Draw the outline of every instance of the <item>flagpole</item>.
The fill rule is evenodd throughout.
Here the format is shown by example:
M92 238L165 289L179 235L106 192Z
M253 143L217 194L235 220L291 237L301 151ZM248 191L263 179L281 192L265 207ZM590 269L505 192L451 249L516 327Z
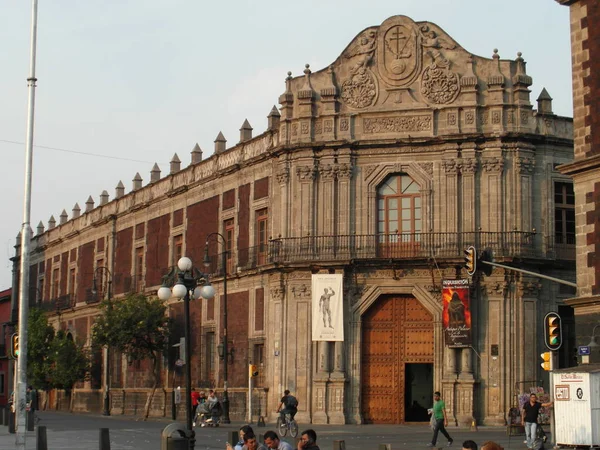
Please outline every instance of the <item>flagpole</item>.
M27 377L27 349L28 335L27 324L29 301L29 259L31 235L30 219L31 207L31 189L34 120L35 90L37 80L35 76L36 62L37 18L38 0L32 0L31 22L30 57L30 71L27 79L28 89L28 106L25 164L25 179L23 209L23 222L21 234L21 245L19 291L19 354L17 362L17 371L16 416L16 450L25 450L26 445L26 399Z

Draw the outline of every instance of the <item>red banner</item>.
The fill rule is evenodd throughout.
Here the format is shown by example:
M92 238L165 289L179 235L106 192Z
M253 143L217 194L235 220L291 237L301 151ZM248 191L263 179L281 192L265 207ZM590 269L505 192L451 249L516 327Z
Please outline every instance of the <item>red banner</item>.
M457 279L455 280L442 280L442 287L443 315L442 320L445 337L445 344L449 347L468 347L472 346L471 325L470 296L469 289L469 280L465 279Z

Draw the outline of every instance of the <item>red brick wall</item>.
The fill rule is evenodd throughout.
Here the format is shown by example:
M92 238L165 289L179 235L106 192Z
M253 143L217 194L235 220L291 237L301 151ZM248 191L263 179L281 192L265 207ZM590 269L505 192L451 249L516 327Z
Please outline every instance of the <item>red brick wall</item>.
M247 386L248 381L247 366L249 360L248 349L249 294L248 290L242 292L232 293L228 294L228 342L233 345L234 351L234 363L228 366L228 382L233 387L240 387ZM220 326L223 327L223 322Z
M84 302L87 298L87 292L92 288L94 265L94 256L95 242L93 241L79 247L79 258L77 264L77 290L76 294L77 302Z
M239 187L239 203L238 226L239 227L238 234L238 241L237 245L239 266L246 266L248 261L249 235L250 199L250 184L246 184Z
M30 266L29 281L29 304L31 305L35 304L38 298L37 289L37 284L38 268L37 264Z
M140 223L135 226L135 240L143 238L145 234L145 223Z
M203 269L204 249L208 234L218 231L219 203L219 196L215 196L187 207L187 230L185 238L186 240L186 256L190 257L197 267ZM209 241L209 254L213 254L216 252L217 244L215 240Z
M269 178L265 177L254 182L254 200L256 200L267 197L269 194Z
M126 280L129 280L131 275L133 227L128 228L117 232L116 241L116 253L114 265L113 283L114 293L116 295L124 293Z
M256 331L260 331L264 330L264 288L258 288L255 292L255 319L254 323Z
M173 227L176 227L183 224L183 209L179 209L179 210L174 211L173 216Z
M162 276L167 273L169 264L169 239L170 229L169 225L170 217L170 213L148 221L148 232L146 238L146 253L145 257L146 271L146 286L160 285Z
M223 210L225 210L231 208L235 206L235 190L233 189L228 191L227 191L222 194L223 198Z
M51 289L52 267L52 258L51 260L50 258L46 260L45 269L45 276L44 280L45 284L44 290L45 294L45 300L51 300Z
M600 2L597 0L585 0L581 2L587 7L587 17L582 18L582 29L587 27L588 35L588 39L582 42L583 49L589 51L589 61L583 63L583 70L589 69L589 75L584 78L584 85L588 88L587 93L584 97L584 101L589 110L589 114L586 118L585 124L590 127L590 135L585 138L591 140L591 149L585 156L592 156L600 153L600 103L598 100L600 97Z

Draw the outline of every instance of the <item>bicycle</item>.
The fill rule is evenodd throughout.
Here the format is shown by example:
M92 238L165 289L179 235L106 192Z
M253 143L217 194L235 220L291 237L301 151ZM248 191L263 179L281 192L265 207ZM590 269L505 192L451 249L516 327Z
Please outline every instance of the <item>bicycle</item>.
M285 437L289 429L289 431L291 436L295 438L298 434L298 425L296 421L291 418L291 413L286 413L284 422L281 419L281 417L278 417L277 422L277 428L281 437Z

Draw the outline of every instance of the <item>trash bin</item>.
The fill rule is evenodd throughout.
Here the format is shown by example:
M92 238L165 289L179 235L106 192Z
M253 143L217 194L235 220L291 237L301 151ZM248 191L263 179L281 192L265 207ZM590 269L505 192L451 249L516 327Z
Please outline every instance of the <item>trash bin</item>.
M161 434L161 450L189 450L189 445L190 437L184 424L179 423L171 423L164 428Z

